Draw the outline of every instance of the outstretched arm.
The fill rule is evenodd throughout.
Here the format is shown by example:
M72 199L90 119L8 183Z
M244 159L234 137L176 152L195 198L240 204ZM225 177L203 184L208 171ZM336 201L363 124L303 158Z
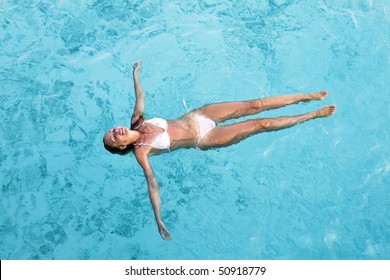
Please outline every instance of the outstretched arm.
M161 203L159 191L159 186L152 168L149 163L146 156L142 157L137 157L137 159L142 168L143 168L148 187L149 195L150 200L153 208L156 221L160 234L164 240L170 240L172 239L161 218Z
M145 106L145 99L144 92L140 83L140 76L139 72L141 67L141 61L138 61L133 64L133 74L134 86L136 101L133 114L131 123L134 124L144 112Z

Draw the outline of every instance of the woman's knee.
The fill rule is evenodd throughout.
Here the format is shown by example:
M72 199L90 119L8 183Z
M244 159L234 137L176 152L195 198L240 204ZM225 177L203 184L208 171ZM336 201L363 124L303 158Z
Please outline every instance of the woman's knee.
M268 130L272 127L273 123L271 119L258 119L257 122L257 126L258 130L262 131L264 130Z
M256 111L262 110L264 108L264 104L262 99L256 99L258 100L253 100L249 101L250 105L250 108Z

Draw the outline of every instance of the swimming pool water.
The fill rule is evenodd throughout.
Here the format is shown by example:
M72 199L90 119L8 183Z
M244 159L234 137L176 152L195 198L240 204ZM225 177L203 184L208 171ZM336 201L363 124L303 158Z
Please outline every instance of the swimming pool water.
M270 0L234 1L212 0L186 1L42 1L32 0L18 1L2 0L0 4L0 187L0 259L390 259L390 147L389 65L390 53L390 4L383 0L318 0L314 1ZM151 117L175 118L192 109L211 102L250 99L288 93L328 90L330 95L325 101L293 106L261 114L266 117L307 112L329 103L337 104L338 112L330 118L312 121L287 130L254 136L235 146L211 151L185 150L150 158L160 184L164 220L174 239L170 242L163 241L157 232L142 173L133 156L121 157L108 154L102 147L102 134L113 125L128 124L134 101L131 74L132 64L137 58L143 61L141 80L147 95L147 114Z

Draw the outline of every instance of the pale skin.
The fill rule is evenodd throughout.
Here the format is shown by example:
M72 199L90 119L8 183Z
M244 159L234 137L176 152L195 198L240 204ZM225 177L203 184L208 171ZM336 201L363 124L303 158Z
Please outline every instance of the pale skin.
M227 120L260 113L264 111L280 108L288 105L316 100L322 100L328 96L327 90L313 93L276 96L240 102L226 102L207 105L192 111L178 119L168 121L167 132L170 138L170 151L182 148L192 148L197 146L203 150L229 146L237 143L250 136L263 132L275 131L291 127L309 120L331 116L336 110L336 105L329 105L315 111L299 115L273 118L257 118L227 125L220 125L213 128L198 144L198 126L191 114L197 114L208 118L217 123L221 123ZM118 126L108 131L104 136L104 143L109 146L124 150L130 144L134 145L134 153L138 163L143 169L147 184L151 203L159 232L163 239L168 240L172 239L170 234L163 222L161 216L161 203L158 183L153 170L148 160L148 156L159 154L167 150L159 150L146 145L136 145L140 143L150 143L163 132L161 128L148 123L141 123L138 127L132 130L124 126ZM133 64L133 77L136 101L133 114L130 123L135 124L143 113L145 108L145 95L141 85L139 71L142 63L139 61Z

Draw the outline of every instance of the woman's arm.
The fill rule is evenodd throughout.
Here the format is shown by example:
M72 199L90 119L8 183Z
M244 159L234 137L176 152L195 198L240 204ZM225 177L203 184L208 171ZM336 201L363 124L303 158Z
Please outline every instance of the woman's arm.
M136 101L132 118L131 124L134 124L144 112L145 106L145 99L144 92L140 83L140 77L139 71L141 67L141 61L138 61L133 64L133 74L134 86Z
M149 195L150 200L153 208L156 221L160 234L164 240L170 240L172 239L161 218L161 203L159 191L159 187L153 170L148 161L146 156L137 156L137 159L142 168L143 168L148 187Z

